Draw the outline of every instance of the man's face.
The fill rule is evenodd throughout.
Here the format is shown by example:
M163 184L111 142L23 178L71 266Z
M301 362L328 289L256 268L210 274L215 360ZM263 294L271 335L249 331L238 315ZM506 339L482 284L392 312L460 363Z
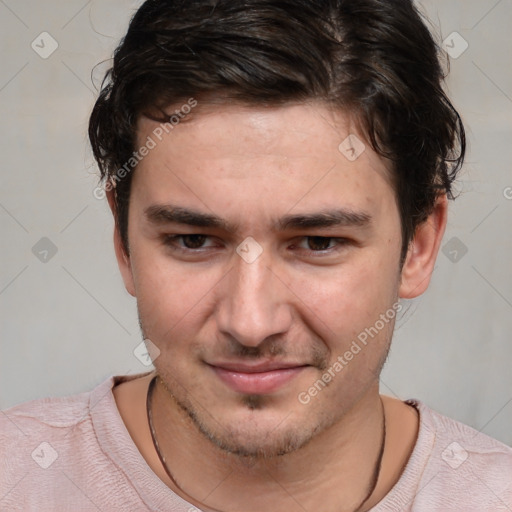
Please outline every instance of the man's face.
M318 104L263 109L237 106L218 107L175 126L160 142L152 132L160 125L143 117L138 126L139 148L151 137L158 143L139 164L133 178L128 225L130 254L123 271L128 290L136 296L143 333L161 352L154 365L181 407L186 410L200 430L217 444L235 453L272 455L297 449L337 420L375 386L389 347L394 322L393 317L400 285L399 259L401 246L400 218L386 163L367 146L356 160L349 146L338 147L355 129L347 117ZM357 336L373 326L371 332L364 345ZM327 371L331 376L325 387L317 382ZM379 321L388 311L387 322ZM350 360L343 356L352 351Z

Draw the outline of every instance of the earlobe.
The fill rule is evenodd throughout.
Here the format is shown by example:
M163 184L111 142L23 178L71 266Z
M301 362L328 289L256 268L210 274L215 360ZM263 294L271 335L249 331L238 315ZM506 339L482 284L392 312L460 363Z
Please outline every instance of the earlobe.
M448 202L445 194L438 197L433 211L427 219L420 225L416 229L414 238L411 242L401 274L401 283L399 289L399 297L409 299L414 298L422 294L428 287L445 230L447 221Z
M126 252L121 237L118 222L117 223L116 209L114 195L114 191L112 190L107 193L107 199L114 217L115 225L113 238L116 257L118 264L126 289L131 296L136 296L130 257Z

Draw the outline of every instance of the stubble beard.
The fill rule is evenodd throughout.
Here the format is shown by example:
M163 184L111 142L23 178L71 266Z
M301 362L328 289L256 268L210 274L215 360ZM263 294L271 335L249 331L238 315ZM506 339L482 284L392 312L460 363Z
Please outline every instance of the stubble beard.
M221 424L208 412L207 408L192 398L185 389L182 396L172 390L183 388L170 373L158 369L159 365L155 364L159 380L164 384L166 396L183 416L188 419L192 427L216 447L225 453L237 456L245 464L286 455L301 449L307 445L319 434L338 422L346 411L337 414L322 412L317 410L308 415L306 408L303 413L306 419L300 418L293 424L294 413L292 411L272 428L263 432L248 432ZM263 414L271 407L268 397L260 395L244 395L239 398L238 407L242 406L255 415L259 413ZM377 363L374 376L377 381L388 356L390 347L393 328L386 337L386 347ZM329 361L318 352L317 367L320 371L326 370ZM319 418L315 421L311 421L314 416ZM367 388L375 382L370 381ZM144 334L141 322L141 330ZM215 423L219 428L215 429Z
M293 413L289 414L272 428L263 432L249 432L219 424L207 411L201 412L205 408L200 405L196 406L188 397L177 397L166 383L167 379L158 372L159 377L164 382L166 394L183 415L188 419L192 427L211 443L224 453L234 455L242 459L247 463L283 456L303 448L314 438L317 433L329 427L335 421L325 421L315 426L300 424L296 426L289 425L289 420ZM243 395L239 400L241 405L256 415L260 412L264 414L269 407L268 398L260 395Z

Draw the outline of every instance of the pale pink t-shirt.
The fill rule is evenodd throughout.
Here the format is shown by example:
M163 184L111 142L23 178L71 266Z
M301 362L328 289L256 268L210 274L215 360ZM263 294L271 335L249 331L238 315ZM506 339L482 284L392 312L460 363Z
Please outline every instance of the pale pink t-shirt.
M16 406L0 413L0 511L69 511L190 512L198 510L170 490L149 467L133 442L119 414L112 391L113 385L140 375L111 377L91 391L70 397L41 399ZM465 425L437 413L418 400L408 400L420 413L420 425L418 438L412 454L398 482L372 511L471 512L512 511L512 448ZM317 511L323 508L319 502Z

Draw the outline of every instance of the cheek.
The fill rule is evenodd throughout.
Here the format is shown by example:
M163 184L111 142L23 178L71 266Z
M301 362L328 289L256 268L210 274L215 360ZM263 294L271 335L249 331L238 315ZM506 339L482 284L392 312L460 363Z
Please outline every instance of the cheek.
M314 329L331 345L333 350L341 350L367 328L374 325L377 320L391 308L397 297L398 287L398 247L395 243L393 248L388 251L379 251L368 249L365 254L344 265L330 269L325 274L301 280L297 288L297 294L303 301L303 314L310 319ZM389 331L383 329L383 337Z
M180 330L180 337L192 328L207 301L208 293L219 279L214 272L204 272L180 265L173 264L168 256L157 254L155 250L146 249L139 251L135 250L132 254L132 263L139 314L147 336L163 343L169 338L178 339L175 335L176 330Z

